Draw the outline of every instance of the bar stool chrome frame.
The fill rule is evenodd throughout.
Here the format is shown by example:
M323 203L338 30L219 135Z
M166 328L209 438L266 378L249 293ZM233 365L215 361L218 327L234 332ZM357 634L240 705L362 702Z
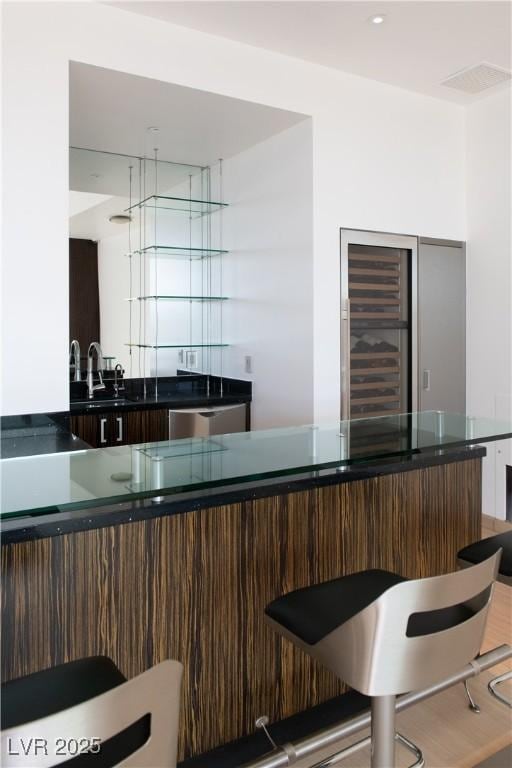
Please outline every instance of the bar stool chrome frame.
M371 698L371 736L317 764L316 768L327 768L371 741L371 768L392 768L395 764L395 746L397 737L395 725L396 699L398 695L431 686L452 675L477 657L482 643L493 586L498 570L501 550L483 562L451 574L415 580L407 580L385 571L367 571L298 590L278 598L266 607L266 619L273 628L322 664L351 687ZM357 610L337 624L329 619L329 613L339 612L339 601L332 600L333 590L348 585L347 597L368 574L373 574L376 581L381 580L383 588L367 600L359 594ZM404 737L397 738L417 754L416 766L424 764L421 752ZM307 630L308 622L317 627L314 638ZM318 623L329 629L318 632Z
M496 581L512 587L511 565L512 561L512 530L472 543L458 552L458 564L463 568L468 568L481 561L494 551L502 550L502 556ZM488 682L489 693L502 703L512 709L512 701L501 693L497 688L502 683L512 679L512 670L495 677ZM476 713L480 713L480 707L474 700L468 686L468 682L464 681L464 685L469 704L469 708Z
M167 660L149 669L135 678L121 683L115 682L111 689L75 705L49 715L5 729L1 734L1 765L5 768L53 768L71 759L66 745L92 737L99 739L89 751L94 752L94 747L114 738L126 741L126 732L149 714L151 718L148 739L129 754L115 761L115 768L175 768L176 761L181 682L183 668L180 662ZM60 670L60 681L67 668L76 662L70 662L18 680L21 684L37 676L45 676L45 685L52 687L53 670ZM44 750L19 749L20 744L31 745L36 741L46 743L46 755ZM125 679L107 657L92 657L89 661L103 660L110 663L121 679ZM6 684L16 686L18 679ZM18 745L18 749L13 749L13 745Z

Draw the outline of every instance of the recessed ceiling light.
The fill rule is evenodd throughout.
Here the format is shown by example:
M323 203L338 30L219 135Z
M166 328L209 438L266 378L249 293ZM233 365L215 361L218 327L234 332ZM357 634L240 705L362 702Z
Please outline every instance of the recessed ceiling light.
M384 14L377 14L372 16L367 20L376 25L379 25L383 23L385 19L386 18Z

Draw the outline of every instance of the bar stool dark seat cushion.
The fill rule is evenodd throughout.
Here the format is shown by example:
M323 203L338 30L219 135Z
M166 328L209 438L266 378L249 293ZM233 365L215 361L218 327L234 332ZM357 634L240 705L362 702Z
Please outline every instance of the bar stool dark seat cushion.
M3 683L1 687L1 730L12 728L57 713L102 694L124 683L126 679L110 658L101 656L96 656L75 661L60 665ZM60 765L72 768L111 768L143 745L150 736L150 715L142 718L119 734L102 743L100 752L96 754L89 753L76 756ZM77 738L94 736L96 734L77 734Z
M388 571L373 569L345 576L329 581L299 589L279 597L267 605L265 611L268 616L307 644L314 645L365 608L389 589L407 579ZM413 637L443 630L461 623L473 615L473 611L465 605L457 605L439 610L414 614L410 617L407 628L407 636Z
M502 554L498 573L512 579L512 531L510 531L480 540L471 544L459 551L458 558L472 564L478 564L494 554L500 548L502 548Z

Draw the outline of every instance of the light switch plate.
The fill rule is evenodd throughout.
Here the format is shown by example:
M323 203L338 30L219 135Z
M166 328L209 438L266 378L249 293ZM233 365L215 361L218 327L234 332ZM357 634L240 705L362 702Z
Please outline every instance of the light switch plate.
M244 367L245 371L247 374L251 374L253 372L252 367L252 356L248 355L247 354L244 358Z
M186 368L197 368L198 362L197 350L188 350L186 353Z

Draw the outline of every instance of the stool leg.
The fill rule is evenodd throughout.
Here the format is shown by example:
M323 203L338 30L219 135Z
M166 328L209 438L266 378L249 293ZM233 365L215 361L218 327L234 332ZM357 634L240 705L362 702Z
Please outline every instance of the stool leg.
M395 768L395 696L381 696L371 698L371 768Z
M468 705L470 710L477 714L481 711L479 706L474 700L471 693L467 679L464 682L464 687L467 699L468 699Z

